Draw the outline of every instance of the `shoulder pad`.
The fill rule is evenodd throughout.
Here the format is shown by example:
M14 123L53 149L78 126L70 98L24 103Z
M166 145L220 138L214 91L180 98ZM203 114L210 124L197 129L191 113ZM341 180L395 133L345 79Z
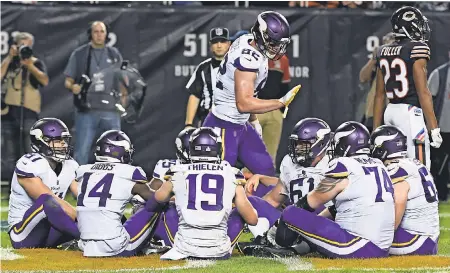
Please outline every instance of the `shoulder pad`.
M264 57L253 49L246 47L244 48L243 48L239 56L235 59L233 64L238 70L252 72L257 72L259 69L262 63L263 60L264 62Z
M422 42L413 42L411 46L410 58L413 59L419 59L424 58L428 60L430 60L431 53L430 50L429 46L426 43Z
M48 170L49 166L46 160L42 155L35 153L29 153L21 157L16 163L15 172L17 176L26 178L39 177L40 175Z
M342 158L338 158L331 160L328 165L328 167L325 172L325 176L329 177L338 178L343 178L348 177L349 173L349 171L345 164L341 161L343 161Z
M131 180L135 182L144 183L148 182L147 181L147 178L145 173L141 167L134 167L134 170L132 174Z

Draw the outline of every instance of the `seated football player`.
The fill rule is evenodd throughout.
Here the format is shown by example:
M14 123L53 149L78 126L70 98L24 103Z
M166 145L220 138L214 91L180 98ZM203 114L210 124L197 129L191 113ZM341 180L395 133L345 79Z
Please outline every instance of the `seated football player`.
M377 128L372 134L371 139L373 157L382 160L387 167L394 186L395 214L395 229L394 240L388 252L392 255L436 255L438 248L438 241L440 232L439 227L439 218L437 193L433 178L427 168L418 159L407 158L407 137L400 128L393 126L386 125Z
M177 159L163 159L159 160L155 166L152 177L153 177L149 184L152 190L156 191L164 182L164 176L171 166L174 166L180 164L184 164L188 163L189 138L192 133L196 128L186 128L181 131L178 135L175 141L176 149L176 153ZM144 206L145 202L139 195L135 195L132 200L133 206L133 214L137 211Z
M155 201L159 204L165 204L174 195L176 208L172 207L168 209L165 220L173 224L166 225L166 233L174 240L172 249L160 257L164 260L177 260L187 258L202 258L225 259L230 257L233 247L242 232L244 221L250 225L255 225L259 219L256 211L248 200L242 185L243 176L240 172L237 176L234 168L227 162L221 160L221 152L222 144L220 136L211 128L202 127L194 131L190 137L189 154L190 163L171 167L167 175L172 176L155 192ZM231 208L234 201L236 208Z
M284 157L280 167L280 178L260 175L254 175L246 182L246 189L250 194L261 183L267 186L274 185L276 186L267 194L262 198L276 208L280 208L285 204L294 204L306 194L314 189L324 177L324 172L329 160L327 153L331 143L331 130L328 124L322 120L317 118L306 118L299 121L294 127L289 138L289 154ZM281 211L278 211L275 218L265 220L262 216L262 210L267 210L266 208L253 204L259 215L259 220L257 225L249 228L255 237L254 243L259 244L265 239L257 236L263 236L281 215ZM273 244L275 239L274 236L268 240ZM244 246L250 244L240 243L240 250ZM323 210L323 206L316 211L319 213ZM273 231L265 235L276 235Z
M9 201L9 211L8 216L9 234L13 248L53 248L63 243L79 238L80 234L75 223L76 213L74 208L63 199L69 188L76 196L77 192L77 185L75 179L75 172L78 166L77 162L70 157L70 143L71 135L67 127L61 120L54 118L45 118L39 120L31 127L30 132L31 145L33 152L22 156L17 162L11 184L11 193Z
M123 224L121 220L126 206L134 195L139 195L146 201L153 194L146 180L146 176L142 168L131 165L134 148L128 136L120 130L110 130L103 133L96 142L95 163L80 166L76 173L78 184L78 196L77 205L78 225L81 235L78 245L85 257L130 256L137 255L151 237L151 231L159 216L159 212L151 212L143 208L133 215Z
M366 126L353 121L344 123L338 127L333 138L335 158L330 162L324 178L313 191L299 199L297 203L286 208L283 212L276 232L276 242L280 245L291 245L290 239L296 240L290 236L290 231L294 231L315 250L327 257L334 258L378 258L387 256L394 236L395 213L392 183L386 168L380 160L369 157L370 151L370 136ZM318 215L314 211L333 199L335 204ZM261 250L270 252L269 247Z

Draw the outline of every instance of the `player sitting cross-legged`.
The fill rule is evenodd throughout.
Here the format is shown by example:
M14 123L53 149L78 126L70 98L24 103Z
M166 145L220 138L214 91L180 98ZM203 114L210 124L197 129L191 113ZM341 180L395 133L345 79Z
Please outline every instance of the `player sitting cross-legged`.
M204 258L225 259L230 257L232 249L243 229L244 221L251 225L255 225L258 220L257 213L249 201L241 184L242 174L237 175L235 170L228 162L220 160L222 143L220 136L211 128L202 127L194 131L190 137L189 156L191 163L171 167L167 175L171 176L154 195L157 203L163 204L169 201L171 197L175 196L175 207L171 207L165 214L166 220L172 223L169 227L176 223L176 230L169 230L169 234L175 234L173 246L161 259L176 260L187 258ZM231 208L234 201L236 208Z

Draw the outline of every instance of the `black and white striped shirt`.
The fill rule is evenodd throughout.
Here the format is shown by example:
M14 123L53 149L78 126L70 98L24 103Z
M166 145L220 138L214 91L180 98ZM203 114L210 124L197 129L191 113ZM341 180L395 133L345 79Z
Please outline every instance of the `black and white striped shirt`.
M221 61L213 58L208 58L197 66L186 86L190 93L200 99L199 108L197 112L197 117L200 118L207 115L213 104L213 91L215 87L216 83L216 79L219 67Z

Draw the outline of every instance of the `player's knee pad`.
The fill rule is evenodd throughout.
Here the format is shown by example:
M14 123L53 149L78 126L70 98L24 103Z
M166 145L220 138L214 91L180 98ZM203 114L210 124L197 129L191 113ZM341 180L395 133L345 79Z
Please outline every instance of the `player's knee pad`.
M282 220L280 220L277 228L275 240L277 244L283 247L289 247L293 245L295 243L299 236L299 234L293 231L287 227L286 223Z

